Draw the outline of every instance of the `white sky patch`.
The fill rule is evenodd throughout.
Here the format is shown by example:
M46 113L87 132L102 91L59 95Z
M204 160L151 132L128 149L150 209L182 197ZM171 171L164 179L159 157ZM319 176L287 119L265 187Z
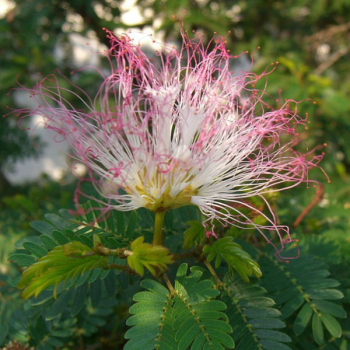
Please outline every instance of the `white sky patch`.
M7 0L0 0L0 19L5 17L9 11L10 11L15 7L15 3L13 1Z
M137 6L135 6L137 1L135 0L125 0L121 5L121 10L122 14L121 15L121 21L129 25L136 25L142 23L143 19L143 17L141 14L140 8Z
M40 157L36 159L29 158L15 163L13 172L9 172L5 171L5 174L8 180L13 184L20 184L35 180L39 178L42 173L46 174L52 179L57 181L61 179L64 174L68 169L67 159L68 145L64 143L57 144L52 138L52 135L44 127L43 117L39 115L36 115L31 118L29 125L32 136L38 136L44 145L42 148L42 153ZM30 147L34 147L33 143Z

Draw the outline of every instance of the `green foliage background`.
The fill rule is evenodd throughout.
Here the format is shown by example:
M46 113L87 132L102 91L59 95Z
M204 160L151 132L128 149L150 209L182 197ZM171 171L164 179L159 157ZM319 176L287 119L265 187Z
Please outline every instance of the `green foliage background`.
M272 62L279 62L278 68L269 77L268 92L275 98L312 99L316 104L306 102L299 105L301 115L308 112L311 123L300 135L309 148L327 143L326 152L322 165L332 182L328 184L322 172L316 169L309 175L326 184L324 197L292 232L300 241L302 258L298 262L314 268L309 271L293 271L293 264L281 265L267 257L268 251L257 234L243 235L237 229L229 228L220 234L232 237L261 265L262 277L254 293L263 288L275 306L270 314L272 319L280 317L287 325L278 346L267 339L253 327L250 333L265 340L265 348L286 350L283 340L293 339L288 346L294 349L349 349L350 325L339 304L349 311L350 195L349 177L350 165L350 0L303 0L287 1L253 0L242 1L204 0L139 0L135 2L144 18L137 28L153 25L170 41L179 37L179 24L171 17L183 18L186 30L201 30L209 41L214 32L226 36L232 53L237 54L247 50L254 51L254 71L259 72ZM81 349L90 348L117 349L123 347L125 331L131 342L133 332L124 324L135 292L141 291L139 277L114 274L91 276L74 290L58 290L59 296L56 302L48 292L35 300L23 302L14 287L19 279L19 271L28 261L17 267L6 260L17 249L22 249L27 236L35 236L29 240L50 250L39 237L39 233L50 234L52 230L38 226L28 226L31 221L44 220L48 225L51 219L44 214L57 213L59 208L72 208L72 193L75 187L73 178L67 174L63 186L44 177L35 183L21 186L11 186L9 172L16 160L40 153L40 146L36 152L27 133L17 128L15 117L0 118L0 210L0 320L5 323L10 319L11 337L23 343L46 344L46 349ZM36 74L48 75L57 67L67 76L75 67L70 34L75 33L97 39L108 46L102 27L112 29L129 27L122 20L123 9L119 0L76 0L66 1L14 0L9 10L0 21L0 114L8 113L7 105L16 107L17 100L8 91L16 85L16 76L23 85L32 86L36 81ZM315 195L315 189L301 186L269 198L281 222L290 226ZM166 217L167 243L181 251L180 236L200 219L197 212L184 210ZM232 315L240 315L242 325L250 318L249 304L242 312L237 300L245 298L236 290L222 290L215 298L222 298ZM94 73L80 74L78 84L91 93L98 89ZM339 294L333 294L334 301L311 292L316 285L318 289L338 288L346 297L338 301ZM143 234L149 241L153 219L144 213L138 214ZM325 321L314 318L315 308L329 315ZM342 338L337 338L339 330L331 317L338 317L343 328ZM229 322L237 346L244 335L236 334L230 317ZM187 274L201 274L202 281L212 280L199 268ZM115 221L119 233L127 227L128 215L123 226L121 219ZM3 327L0 333L0 345L10 340ZM110 297L98 302L97 297L102 289ZM82 297L88 283L92 285L89 298ZM63 58L57 61L57 44L62 48ZM225 263L218 263L219 273L225 275ZM217 258L212 245L205 249L213 252L213 264ZM312 287L308 284L311 276L317 276ZM270 308L272 303L262 300L262 305ZM302 294L309 290L309 303ZM187 234L187 247L191 247L191 240ZM230 286L232 277L229 273L226 277ZM35 333L37 329L44 329L43 335ZM171 307L175 308L177 301L172 299ZM130 311L137 314L137 306ZM270 280L281 282L278 286ZM250 270L243 265L242 271ZM135 299L137 305L142 301Z

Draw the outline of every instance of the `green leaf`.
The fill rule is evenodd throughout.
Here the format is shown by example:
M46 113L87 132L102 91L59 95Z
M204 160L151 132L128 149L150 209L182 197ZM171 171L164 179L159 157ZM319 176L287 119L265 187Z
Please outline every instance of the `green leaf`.
M24 271L18 284L19 289L24 289L21 296L26 299L34 295L36 298L42 291L51 286L55 286L54 294L56 294L57 287L60 282L67 282L69 278L74 278L80 276L86 271L92 270L101 267L106 267L108 262L108 257L96 255L88 255L93 253L91 249L79 242L72 242L63 246L59 246L40 259Z
M282 315L282 319L285 319L291 315L297 310L305 303L305 299L302 294L297 294L296 296L291 299L286 303L284 305L281 310Z
M313 303L318 310L327 312L328 313L331 315L341 318L346 318L347 316L347 314L343 307L337 304L323 300L315 300Z
M235 346L232 337L227 334L232 332L231 326L223 320L220 313L212 313L212 317L207 313L205 314L206 318L200 319L203 311L207 312L211 310L221 310L226 308L225 303L218 304L216 300L211 300L219 294L218 290L214 289L213 282L209 280L201 280L202 272L192 267L190 275L187 275L188 264L181 264L178 270L175 283L175 294L173 307L175 320L173 326L176 331L176 340L179 342L178 349L184 350L189 348L193 342L196 347L203 342L203 334L205 339L203 345L203 349L207 347L212 343L218 343L217 348L225 348L231 349Z
M329 314L325 312L322 312L321 315L321 320L323 324L324 324L326 328L332 336L338 338L341 336L342 332L342 331L341 327L339 323L334 317Z
M85 304L86 300L86 292L88 287L87 283L85 283L78 287L77 286L75 293L71 310L71 315L74 316L78 314L81 311Z
M90 295L92 307L96 308L99 304L101 300L102 294L102 288L101 281L99 278L90 284Z
M134 236L135 230L137 226L137 215L135 211L131 211L129 218L128 225L126 231L126 237L130 239Z
M14 263L15 263L21 267L26 267L31 265L35 263L36 262L35 258L30 255L26 254L13 254L9 256L8 260Z
M24 248L28 250L34 255L39 258L43 257L44 256L49 252L44 248L43 247L31 242L24 242L23 245Z
M31 221L29 225L34 229L43 234L49 234L56 229L56 227L46 222L42 221Z
M248 253L243 250L241 246L234 242L232 237L225 237L215 241L212 245L205 245L203 248L203 253L208 254L207 259L210 263L215 257L215 267L218 268L221 264L221 260L225 260L228 265L229 271L232 275L235 271L240 275L244 281L249 282L249 277L253 276L259 278L262 274L258 264L256 263Z
M259 337L257 338L271 340L281 342L292 342L291 338L286 334L278 331L263 329L257 329L256 331L255 329L255 334Z
M299 312L295 320L293 328L294 328L294 332L296 335L300 335L303 333L309 322L313 313L310 303L305 303L304 305Z
M309 297L309 298L313 299L326 300L336 300L341 299L344 297L343 293L337 290L333 289L321 289L315 290L317 289L313 290L309 290L306 292Z
M50 237L46 235L42 235L41 234L40 239L45 246L48 250L53 250L58 244Z
M134 315L127 320L127 325L134 326L126 332L125 337L126 339L130 339L125 346L123 350L132 350L155 349L156 345L160 345L162 342L174 344L174 332L172 329L172 302L170 292L164 287L157 282L152 280L144 280L141 285L150 290L147 292L141 292L136 294L134 298L137 302L130 309L130 313Z
M317 344L323 344L324 340L322 321L320 317L324 312L331 317L334 316L342 318L347 317L341 306L326 300L338 300L344 297L343 293L338 290L329 288L341 285L338 281L328 277L330 275L329 271L324 268L324 264L319 258L312 255L302 255L298 259L290 260L288 264L282 264L269 257L265 258L260 261L264 274L261 280L262 284L271 294L281 307L281 311L285 320L301 307L293 326L295 334L299 335L303 333L308 325L312 315L312 323L313 335ZM340 334L339 328L339 324L334 322L329 322L331 328L334 334Z
M124 235L125 227L125 215L124 213L119 211L115 211L115 215L117 222L117 233L121 235Z
M70 242L68 238L62 233L59 231L52 231L52 235L57 242L61 245L66 244Z
M105 287L108 295L109 297L113 297L115 295L116 291L116 276L113 270L110 270L107 276L104 280Z
M47 214L45 214L45 218L59 230L63 230L69 227L70 226L69 222L68 222L60 216L55 214L49 213Z
M0 324L0 346L3 345L3 344L8 333L8 326L5 324Z
M153 246L150 244L144 242L144 237L142 236L132 242L130 246L131 248L132 254L128 255L127 260L129 266L139 274L142 276L144 275L144 268L147 268L154 276L158 273L164 272L167 268L167 265L173 263L172 257L169 253L169 251L167 248L160 246Z
M229 275L226 278L226 285L221 286L223 290L220 297L226 304L228 308L226 313L233 330L233 338L236 343L236 349L241 350L257 350L267 348L274 345L276 349L291 349L281 342L291 342L291 338L282 332L274 330L286 327L284 323L277 318L282 314L277 310L272 308L274 302L272 299L264 297L265 290L256 284L247 286L243 281L237 278L233 280Z
M324 343L324 334L323 330L322 323L319 316L315 313L313 314L312 323L312 329L314 338L316 342L316 343L320 345Z
M64 311L68 304L71 298L73 290L66 290L68 291L63 291L59 296L57 300L52 304L50 308L45 315L45 319L47 320L51 320L57 317Z
M184 240L183 249L189 249L194 245L198 245L202 240L205 236L205 230L202 224L202 223L192 220L194 221L189 221L188 223L190 227L184 232Z
M225 303L213 299L220 293L210 280L202 280L202 272L194 268L187 274L189 267L185 264L181 264L178 270L172 293L159 283L152 280L143 280L141 286L149 290L137 293L134 297L136 303L130 309L131 316L126 324L133 327L127 331L125 337L130 340L123 349L130 350L142 350L147 349L172 350L176 349L181 350L192 349L196 350L211 349L232 349L234 345L233 339L228 333L232 332L231 326L226 322L227 316L220 311L226 308Z
M270 340L261 340L260 343L261 344L263 349L270 350L290 350L290 347L289 347L284 344L280 343Z

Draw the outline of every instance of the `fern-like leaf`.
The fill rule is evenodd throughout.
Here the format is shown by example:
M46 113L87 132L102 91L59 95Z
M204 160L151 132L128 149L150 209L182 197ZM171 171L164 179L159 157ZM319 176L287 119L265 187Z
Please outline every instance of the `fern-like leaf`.
M205 236L205 230L203 226L200 222L193 220L188 222L189 226L190 226L184 233L184 238L183 249L189 249L194 245L198 245Z
M184 350L188 349L195 350L210 350L233 349L234 343L230 335L232 329L228 322L228 318L222 311L226 309L226 305L222 301L214 300L220 292L214 288L212 280L202 280L202 272L196 268L191 268L191 273L187 276L188 264L183 264L179 267L176 277L174 290L170 291L156 281L144 280L140 285L149 290L138 293L133 297L136 302L130 309L132 316L128 319L127 324L134 327L127 331L125 336L129 341L123 350L151 350L155 349L164 350Z
M286 319L293 315L296 315L294 322L294 333L299 336L304 332L307 326L311 323L315 341L321 345L324 341L324 332L323 327L327 329L331 336L336 338L340 337L342 332L341 327L336 318L346 318L346 312L336 301L343 298L343 294L338 290L334 288L341 284L336 280L329 278L330 272L324 268L324 263L320 260L311 255L304 255L294 260L290 260L288 264L278 262L274 259L268 257L261 260L261 264L263 268L264 275L261 282L264 287L269 291L276 302L281 308L282 318Z
M173 262L172 256L170 254L168 249L162 246L153 246L150 244L144 242L144 238L142 235L132 242L130 246L133 253L127 257L127 261L130 267L143 277L144 273L144 268L147 268L154 276L158 273L164 272L167 268L167 265Z
M228 276L228 281L222 287L221 300L228 306L227 314L231 325L233 329L233 338L236 343L236 350L259 350L263 349L270 350L274 349L285 350L291 350L285 343L291 341L289 336L278 330L285 327L284 323L278 318L281 314L277 309L271 308L275 304L273 300L265 296L266 292L263 288L256 284L247 285L239 279L232 280Z
M240 245L234 242L232 237L225 237L215 241L213 244L204 246L203 251L206 254L208 254L207 259L210 263L215 257L215 267L218 268L221 264L222 260L225 260L228 266L229 272L233 275L235 270L241 277L244 281L249 282L249 277L253 276L257 277L261 277L261 271L258 264L252 258L248 253L244 251Z
M190 275L187 276L188 264L182 264L179 268L177 273L175 285L174 310L174 316L175 320L173 326L176 331L176 339L178 342L177 350L196 349L233 349L234 345L233 338L228 334L233 332L226 315L222 311L226 309L226 305L222 301L213 300L221 293L216 289L214 289L212 281L208 280L201 280L202 272L192 266Z
M140 283L142 287L149 290L140 292L134 295L134 299L137 303L130 308L130 313L134 315L127 320L127 325L134 326L125 333L125 339L130 339L125 346L123 350L148 350L159 349L163 350L173 349L172 347L175 343L175 333L172 328L173 318L172 304L173 304L171 293L163 286L157 282L152 280L145 280Z
M18 289L25 289L22 293L22 298L27 299L34 295L36 297L44 290L51 286L55 286L54 293L56 295L58 285L62 282L66 282L71 278L73 279L81 275L86 271L98 268L103 268L107 267L108 261L108 257L96 255L86 255L92 252L91 248L79 242L71 242L65 245L56 247L46 255L40 258L37 262L30 266L24 271L18 284Z

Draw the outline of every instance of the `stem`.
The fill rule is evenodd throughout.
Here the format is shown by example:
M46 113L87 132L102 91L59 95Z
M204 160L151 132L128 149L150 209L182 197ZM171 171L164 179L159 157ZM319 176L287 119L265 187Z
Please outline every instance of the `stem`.
M218 287L221 287L223 284L217 275L215 271L211 265L207 260L204 260L203 262L206 266L214 278L216 282Z
M167 212L163 211L159 211L155 213L154 233L153 238L153 246L163 246L164 244L163 230L163 226L165 214Z
M110 249L106 247L99 243L94 247L92 248L93 252L86 254L86 256L89 255L93 255L95 254L105 256L117 256L120 258L125 258L129 255L133 255L129 251L124 248Z
M127 266L120 265L112 263L109 263L108 265L108 269L114 269L126 271L127 270Z
M172 254L174 260L177 261L175 260L187 259L193 257L195 257L197 255L195 251L193 250L194 251L180 253L176 253Z
M172 295L175 295L175 291L173 286L168 277L166 273L165 274L164 272L163 277L166 283L168 288Z
M297 227L300 223L313 207L319 203L322 199L323 198L325 189L323 184L319 184L317 190L316 188L316 193L313 199L309 204L300 214L293 224L293 227Z

